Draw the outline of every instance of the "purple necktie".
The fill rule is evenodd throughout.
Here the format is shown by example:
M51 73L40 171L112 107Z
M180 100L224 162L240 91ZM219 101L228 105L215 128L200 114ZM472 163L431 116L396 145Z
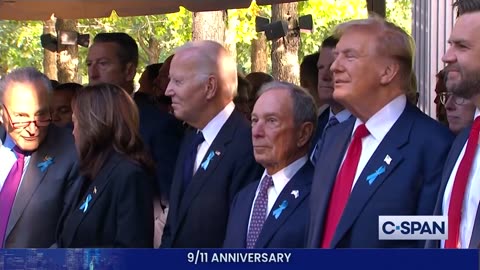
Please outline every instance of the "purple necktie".
M2 247L5 240L6 231L9 218L16 194L19 185L22 177L24 166L24 154L15 146L13 150L17 156L17 160L12 167L6 179L0 192L0 247Z
M247 248L253 248L255 245L267 216L268 196L268 190L273 184L273 180L271 176L265 175L260 184L260 188L257 196L255 200L248 231L246 244Z

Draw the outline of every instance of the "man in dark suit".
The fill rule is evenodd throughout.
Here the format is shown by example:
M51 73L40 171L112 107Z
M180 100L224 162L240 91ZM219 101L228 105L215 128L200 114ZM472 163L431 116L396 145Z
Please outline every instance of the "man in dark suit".
M317 128L314 135L310 153L310 159L314 165L315 163L317 154L322 141L321 138L329 128L337 124L345 121L351 117L351 113L340 104L333 99L333 74L329 69L335 58L333 52L338 41L338 39L332 36L328 36L322 43L320 50L320 55L317 63L318 77L318 83L317 88L318 96L322 104L326 104L329 106L318 116Z
M173 170L183 134L181 122L175 119L173 115L159 109L153 102L153 98L146 95L139 95L134 98L139 110L140 118L140 134L156 165L157 181L157 191L165 202L168 202L169 193L173 176ZM89 84L106 83L116 84L132 95L134 90L133 82L138 63L138 47L134 39L127 34L123 33L100 33L95 36L93 43L90 47L88 53L87 60Z
M334 75L335 87L334 98L348 109L356 117L331 128L326 134L316 164L311 196L311 208L307 247L342 248L423 247L425 241L405 240L379 240L379 216L388 215L432 215L440 184L442 168L453 138L449 130L423 113L407 101L405 94L409 87L412 70L414 46L413 39L400 28L376 16L367 19L351 21L338 26L335 32L340 38L335 50L337 56L331 67Z
M478 30L480 26L480 3L472 1L458 1L454 4L458 9L459 15L449 39L450 47L441 60L446 63L445 73L447 90L458 97L468 99L477 107L473 124L459 134L454 142L447 158L442 176L442 182L434 214L448 216L448 239L443 241L427 241L426 246L430 248L480 248L480 211L478 207L480 201L479 190L480 183L479 164L478 139L480 128L479 110L480 106L480 67L478 63L480 37Z
M308 202L313 174L313 165L308 160L308 151L313 132L316 124L316 106L313 97L306 91L292 84L280 82L272 82L263 86L260 92L252 114L252 137L255 160L265 168L262 179L251 184L239 192L234 201L231 208L224 247L233 248L303 248L308 216Z
M51 123L48 100L51 90L51 84L48 78L34 68L24 68L13 71L4 77L0 83L0 100L2 105L0 109L2 124L0 151L0 247L11 248L47 248L55 244L55 232L57 223L63 209L71 200L71 187L78 182L78 171L77 158L73 138L70 130L57 127Z
M230 205L237 192L247 184L258 178L262 169L255 163L252 146L250 124L240 112L236 110L233 101L237 87L237 74L235 61L221 45L212 41L198 41L188 43L177 50L172 60L169 74L170 80L165 95L172 97L172 106L175 116L194 128L185 138L181 147L172 185L170 207L161 247L188 248L217 248L223 245Z

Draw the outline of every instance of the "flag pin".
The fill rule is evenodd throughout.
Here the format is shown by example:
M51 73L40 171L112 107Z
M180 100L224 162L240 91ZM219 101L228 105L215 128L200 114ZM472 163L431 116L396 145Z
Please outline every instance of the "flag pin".
M384 161L387 165L391 165L390 164L392 160L392 158L388 155L387 154L384 160Z
M297 190L292 190L291 194L296 198L294 199L298 198L299 194L299 191Z

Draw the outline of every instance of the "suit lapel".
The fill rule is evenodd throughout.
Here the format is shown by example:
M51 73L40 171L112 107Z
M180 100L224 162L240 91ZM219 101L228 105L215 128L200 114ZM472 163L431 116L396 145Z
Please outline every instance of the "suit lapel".
M94 206L98 199L102 195L104 191L111 179L109 176L113 170L119 162L120 158L117 154L112 153L110 159L108 160L95 179L94 182L91 182L87 190L81 199L80 203L74 204L71 211L66 219L67 224L70 228L68 233L65 234L64 245L69 247L76 234L77 229L84 219L89 213ZM85 202L88 195L92 196L89 202L86 210L81 210L80 208ZM79 192L76 197L77 201L80 197Z
M235 227L240 229L237 232L238 237L235 238L240 240L240 246L244 248L246 247L246 243L248 228L250 217L251 212L254 201L257 188L260 182L257 180L256 185L253 185L246 196L241 198L241 199L245 201L237 201L236 203L241 206L241 211L234 213L239 216L235 216L235 221L239 222L239 224L235 224Z
M308 195L310 192L310 187L311 179L307 175L308 170L312 170L310 162L307 159L307 162L286 185L275 202L263 226L260 234L254 248L265 248L274 235L278 230L288 219L295 210ZM287 202L287 207L275 218L274 212L284 202ZM295 193L299 196L296 197L291 193Z
M238 116L235 109L232 114L219 132L206 153L191 182L185 190L185 192L181 200L179 212L179 224L181 223L194 199L205 185L205 182L215 177L210 177L218 166L226 153L226 147L232 140L238 120ZM206 161L211 152L214 154L205 170L201 165Z
M28 204L33 194L39 185L43 180L50 169L50 167L55 166L54 163L42 172L37 166L40 162L43 162L48 153L46 150L50 148L47 142L41 145L38 150L34 152L31 156L29 161L28 166L23 177L14 202L9 219L7 227L6 236L7 238L10 233L21 216L25 208Z
M352 118L345 122L332 127L325 135L324 146L321 147L319 157L315 166L314 181L313 187L315 194L315 200L312 200L317 206L311 208L319 210L314 213L315 219L310 227L314 228L315 232L310 244L316 246L320 243L323 232L323 227L329 203L331 192L336 179L337 173L350 141L354 124L356 119Z
M404 158L399 149L408 142L412 124L410 113L411 111L407 105L405 110L383 139L362 171L353 188L331 243L332 248L336 245L352 225L357 217L358 217L369 200L386 179L393 173ZM384 172L380 174L370 182L366 180L382 167L386 168Z

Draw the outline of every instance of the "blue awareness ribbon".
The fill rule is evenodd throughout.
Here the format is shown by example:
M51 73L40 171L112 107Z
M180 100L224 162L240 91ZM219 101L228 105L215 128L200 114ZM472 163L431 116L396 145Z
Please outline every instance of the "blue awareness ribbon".
M274 214L275 219L278 219L284 209L288 206L288 203L285 199L279 206L276 210L273 211L273 216Z
M209 154L206 159L201 165L201 166L205 171L208 167L210 162L213 158L215 155L213 150L212 149L209 153Z
M40 170L41 172L45 172L50 165L54 163L54 158L50 157L46 158L43 162L38 163L37 166Z
M92 199L91 193L90 195L89 193L85 200L83 204L80 206L79 210L82 210L84 214L87 211L89 203Z
M384 173L386 168L385 169L385 165L384 165L379 168L373 173L366 178L368 179L366 179L370 186L375 181L378 176Z

